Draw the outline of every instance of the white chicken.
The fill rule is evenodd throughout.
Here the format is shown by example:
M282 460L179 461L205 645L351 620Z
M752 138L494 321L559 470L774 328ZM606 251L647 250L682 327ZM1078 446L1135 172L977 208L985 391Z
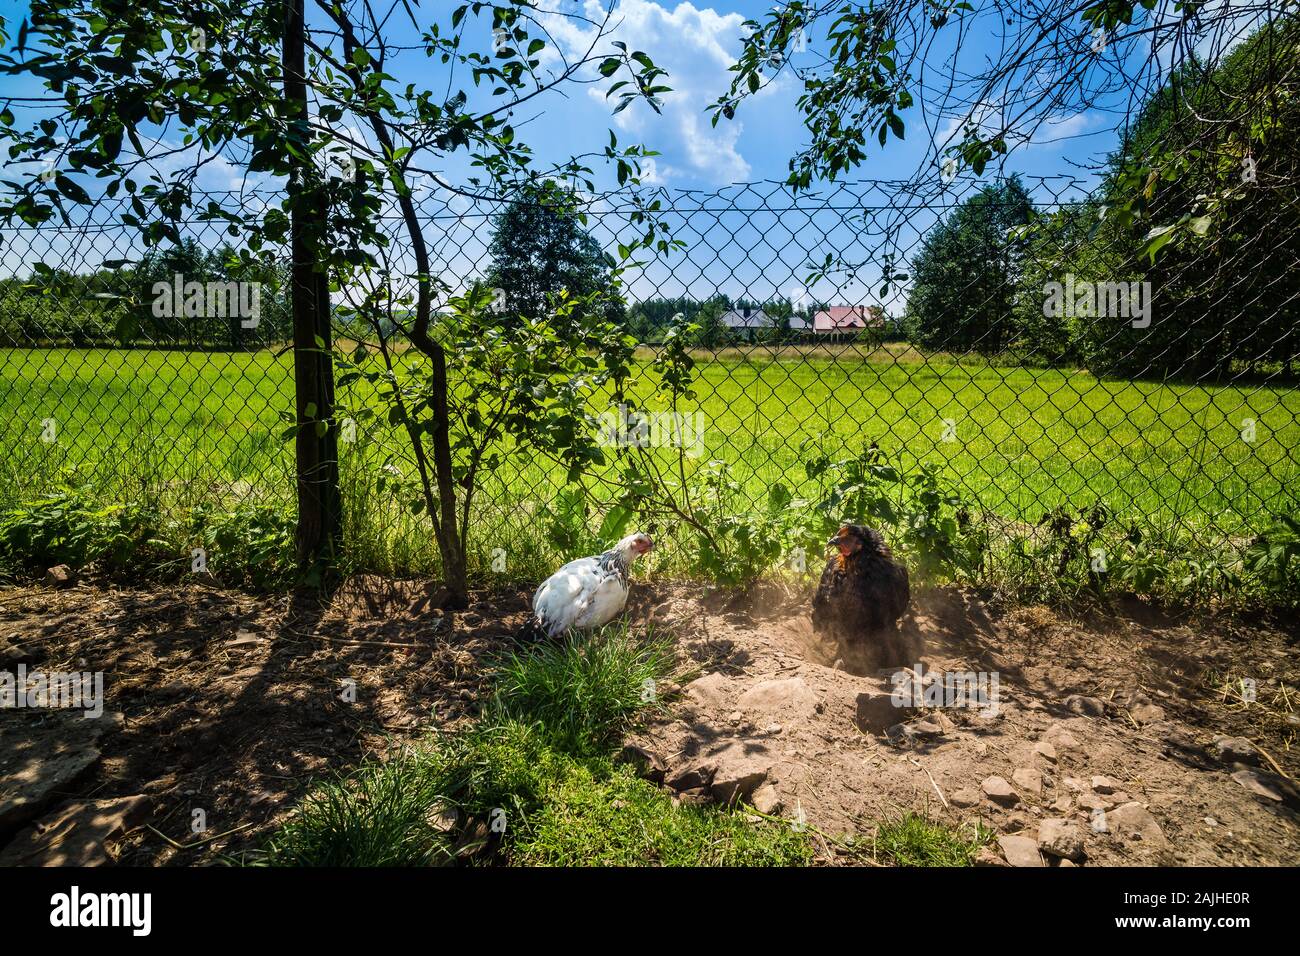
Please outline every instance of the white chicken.
M653 549L653 543L646 534L637 532L626 536L613 548L598 556L585 557L567 563L540 585L533 597L533 616L524 627L521 637L529 638L554 637L572 629L584 630L600 627L617 617L625 607L629 591L628 576L631 564L639 557Z

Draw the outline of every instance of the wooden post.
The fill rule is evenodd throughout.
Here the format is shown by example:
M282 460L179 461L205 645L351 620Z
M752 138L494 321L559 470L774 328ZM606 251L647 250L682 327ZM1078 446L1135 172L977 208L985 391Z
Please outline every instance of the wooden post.
M289 187L291 230L291 292L294 346L295 397L298 429L296 436L296 467L299 516L296 538L297 557L301 568L323 582L340 548L342 528L338 460L337 429L333 421L334 399L328 276L319 265L319 251L326 240L327 211L324 196L307 154L311 139L305 71L305 25L303 0L285 0L285 28L283 51L285 101L291 126L291 139L299 153L293 156Z

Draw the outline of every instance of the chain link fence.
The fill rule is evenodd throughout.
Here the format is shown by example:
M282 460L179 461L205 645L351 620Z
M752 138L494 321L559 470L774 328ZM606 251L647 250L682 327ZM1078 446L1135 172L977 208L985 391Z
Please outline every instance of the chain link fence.
M971 511L1011 528L1035 528L1050 514L1102 507L1127 527L1174 530L1208 546L1253 535L1276 514L1296 510L1300 445L1297 208L1277 198L1245 206L1211 235L1171 243L1153 262L1135 231L1109 222L1104 199L1069 177L1005 180L925 199L898 182L844 184L797 194L768 182L710 191L643 191L676 244L625 269L615 311L637 343L633 367L648 378L674 323L689 322L695 398L670 421L690 472L725 471L739 503L762 511L778 484L800 495L810 457L880 454L906 472L929 466ZM258 503L291 509L294 493L293 454L281 434L294 405L287 261L239 260L239 245L217 221L186 221L182 246L146 249L122 218L130 203L105 200L38 228L4 227L0 284L0 504L12 505L74 482L105 502L150 498L166 511ZM348 542L384 571L427 571L437 562L428 530L381 478L402 470L403 435L382 420L358 426L348 409L365 397L341 390L341 450ZM482 569L500 543L527 539L540 564L577 545L552 527L572 502L564 472L517 446L488 475L470 544ZM425 182L416 194L434 273L454 292L502 274L494 240L510 201L466 196ZM609 256L645 230L627 193L581 198L579 226ZM667 413L633 376L634 405L592 403L593 428ZM393 212L386 266L399 287L416 272ZM274 195L206 195L197 204L256 212L278 202ZM368 334L349 322L343 293L336 304L336 336L345 344ZM690 535L665 526L668 551L689 549ZM563 257L535 268L563 274ZM582 511L580 519L594 530L601 515Z

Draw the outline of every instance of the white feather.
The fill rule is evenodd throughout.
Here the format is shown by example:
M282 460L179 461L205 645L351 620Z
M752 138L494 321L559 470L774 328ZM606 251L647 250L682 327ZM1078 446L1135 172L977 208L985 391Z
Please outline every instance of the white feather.
M565 564L538 588L533 599L534 614L548 636L553 637L570 629L590 629L599 627L613 620L624 610L628 596L627 567L634 558L652 546L646 535L634 534L622 539L614 550L602 556L585 557ZM617 552L623 564L622 573L612 558Z

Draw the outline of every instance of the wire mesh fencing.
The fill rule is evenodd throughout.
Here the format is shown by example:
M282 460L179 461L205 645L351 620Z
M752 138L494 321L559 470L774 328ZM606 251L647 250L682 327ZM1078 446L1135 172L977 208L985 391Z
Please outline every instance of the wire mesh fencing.
M591 397L590 427L619 435L640 426L687 488L718 489L725 474L728 514L769 509L778 486L798 501L811 480L811 461L879 455L906 474L927 468L967 511L1012 529L1102 507L1124 529L1179 534L1209 546L1255 534L1273 516L1297 508L1300 393L1295 387L1300 209L1277 197L1240 207L1222 230L1172 244L1153 259L1139 232L1107 219L1106 198L1067 178L1011 179L922 198L898 182L844 184L797 194L770 182L708 192L661 190L579 197L573 209L527 208L527 199L474 197L422 183L415 192L432 271L447 294L478 284L497 288L511 310L522 302L543 310L568 285L606 282L619 251L647 228L637 213L650 203L672 246L635 255L609 286L607 309L636 343L627 393ZM220 222L195 219L182 224L183 243L147 249L122 218L126 204L102 201L42 227L4 228L0 308L1 504L13 504L73 483L106 502L148 498L167 511L259 503L289 509L294 497L293 454L282 433L294 409L288 257L249 257ZM354 412L373 397L354 385L340 390L338 417L349 545L386 570L425 571L437 564L428 530L396 489L411 460L399 428ZM540 564L581 546L571 524L596 537L603 514L580 500L566 471L516 443L485 473L469 542L478 568L502 571L495 554L529 549ZM690 402L668 408L656 386L656 365L675 329L685 329L693 377ZM344 346L387 335L400 356L409 313L376 330L352 320L344 287L335 301L335 335ZM389 210L386 280L409 293L417 271L396 210ZM279 200L273 195L218 194L200 201L255 214ZM691 528L667 520L659 530L669 562L693 548ZM586 480L589 493L618 465L616 449Z

